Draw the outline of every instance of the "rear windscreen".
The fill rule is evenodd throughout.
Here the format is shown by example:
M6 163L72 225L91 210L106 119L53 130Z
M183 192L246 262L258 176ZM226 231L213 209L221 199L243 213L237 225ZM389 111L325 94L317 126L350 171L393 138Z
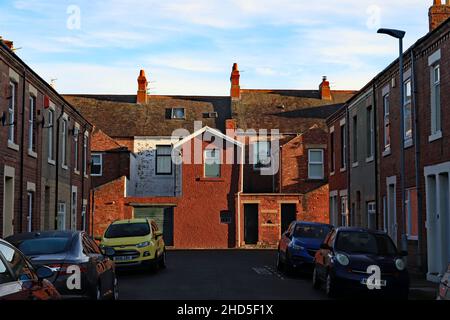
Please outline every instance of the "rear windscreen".
M42 238L28 239L21 242L18 246L19 250L23 252L26 256L34 255L55 254L64 252L68 250L70 238L66 237L54 237L50 238Z
M150 229L148 223L130 223L126 224L116 224L110 225L105 234L105 238L113 238L132 237L136 237L148 235L150 233Z

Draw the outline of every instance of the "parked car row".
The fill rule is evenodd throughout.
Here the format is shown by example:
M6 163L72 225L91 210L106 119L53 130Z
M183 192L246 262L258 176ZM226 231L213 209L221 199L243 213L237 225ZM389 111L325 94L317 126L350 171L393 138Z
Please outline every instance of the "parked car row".
M118 300L119 296L118 278L116 273L116 269L137 266L149 266L153 271L160 267L165 267L166 259L165 247L162 233L155 222L149 219L131 219L114 222L108 227L100 241L100 246L83 231L58 231L30 232L14 235L0 241L0 299L41 300L68 298L77 298L101 300L106 299Z
M407 299L409 291L409 276L404 257L408 254L398 250L390 237L383 232L353 227L342 227L336 228L327 224L293 221L279 242L277 262L278 269L290 272L300 268L304 271L312 272L312 283L314 288L318 289L324 287L328 297L338 297L342 294L376 293Z

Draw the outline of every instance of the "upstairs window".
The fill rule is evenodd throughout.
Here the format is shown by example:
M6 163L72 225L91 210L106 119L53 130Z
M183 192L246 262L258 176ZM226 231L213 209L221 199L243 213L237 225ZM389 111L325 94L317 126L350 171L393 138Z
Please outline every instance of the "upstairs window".
M9 84L9 92L10 94L8 108L8 116L7 118L9 127L8 128L8 142L15 144L15 128L16 106L17 86L12 80Z
M403 108L404 114L404 139L408 141L406 142L412 141L412 102L411 104L412 98L412 92L411 79L407 79L404 83L404 104Z
M383 103L384 123L384 149L386 150L390 148L390 107L389 94L385 94L383 98Z
M67 130L67 125L68 121L65 119L63 119L61 126L61 155L62 159L61 160L62 166L63 168L67 168L67 135L68 137Z
M171 119L185 119L185 109L183 108L172 108L171 111Z
M335 148L334 143L335 145L335 139L334 132L331 132L330 135L330 170L332 173L335 172Z
M341 130L341 136L340 134L341 142L341 146L340 150L341 156L340 158L341 162L341 169L344 170L345 170L346 166L347 152L347 142L346 125L344 124L340 126Z
M204 176L208 178L216 178L220 177L220 150L216 149L208 149L210 150L205 150L204 161Z
M155 163L156 171L156 175L171 175L172 173L172 160L171 155L172 147L169 145L160 145L156 147L156 165Z
M374 153L374 127L373 108L369 106L366 111L367 131L367 157L369 158L373 157Z
M270 167L271 163L271 145L270 141L258 141L253 144L253 158L254 168L257 169Z
M102 154L92 154L91 157L92 160L91 173L92 176L101 176L102 174Z
M441 132L441 110L440 87L440 65L438 64L431 67L431 134L435 135Z
M50 109L48 112L48 159L49 161L53 161L54 159L54 142L53 144L54 136L54 110Z
M357 116L354 116L353 119L352 138L353 146L353 163L357 163L358 161L358 120Z
M323 179L324 177L324 167L323 150L321 149L311 149L309 150L308 151L308 178L311 179Z
M34 152L35 150L35 142L36 144L35 137L35 122L36 102L36 97L30 94L29 99L29 107L28 128L28 148L29 152Z

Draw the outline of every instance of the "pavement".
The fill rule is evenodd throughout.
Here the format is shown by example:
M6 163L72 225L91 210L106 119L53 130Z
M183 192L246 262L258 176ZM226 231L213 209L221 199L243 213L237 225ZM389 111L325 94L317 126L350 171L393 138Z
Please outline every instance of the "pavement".
M121 270L118 274L120 299L133 300L324 300L328 299L323 290L313 290L310 274L297 273L288 277L275 269L276 250L206 250L184 251L167 251L167 268L153 272L149 270ZM410 300L435 299L437 284L435 287L427 281L414 277L411 282Z

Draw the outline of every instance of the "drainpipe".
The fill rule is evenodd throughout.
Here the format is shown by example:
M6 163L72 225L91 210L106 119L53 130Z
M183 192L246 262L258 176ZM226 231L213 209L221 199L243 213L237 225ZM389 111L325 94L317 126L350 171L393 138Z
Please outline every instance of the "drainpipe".
M411 65L412 75L411 79L412 83L412 89L413 93L412 98L412 103L414 110L414 121L415 125L414 132L415 143L414 141L415 149L415 178L417 198L417 206L419 211L417 216L418 230L417 257L417 261L420 272L423 270L424 261L422 255L422 249L423 237L422 230L423 220L421 210L423 204L422 197L422 193L420 190L420 143L419 122L419 118L417 106L416 102L417 100L416 75L415 68L414 56L414 52L415 51L411 50Z
M346 105L346 123L345 127L346 131L346 156L347 178L347 214L348 224L351 225L351 221L353 214L351 204L351 169L350 162L351 164L350 157L351 154L350 149L350 122L349 118L350 116L349 111L349 107L350 106Z
M375 198L376 212L375 216L376 222L375 220L376 227L374 228L378 229L379 218L378 214L380 206L378 194L379 190L379 184L378 175L379 171L378 166L378 134L377 117L378 113L377 110L376 87L377 78L375 78L372 87L372 98L373 102L372 103L373 107L372 108L374 113L373 117L374 133L374 159L375 193Z
M238 195L238 248L242 247L241 246L241 204L240 197L241 195L244 191L244 167L245 151L244 146L241 146L241 153L240 174L240 189L237 195Z
M19 220L19 231L22 232L23 224L23 215L24 217L23 210L24 192L23 188L24 180L24 147L25 125L25 89L26 75L26 71L24 68L23 73L22 98L22 111L21 131L20 154L20 194L19 211L20 215Z
M64 110L65 105L63 103L60 114L56 120L56 134L57 132L56 139L56 151L55 168L56 166L55 175L55 222L54 220L55 226L55 231L57 228L57 221L58 207L59 179L59 151L60 129L60 120L63 116ZM67 212L67 205L66 207L66 214Z

